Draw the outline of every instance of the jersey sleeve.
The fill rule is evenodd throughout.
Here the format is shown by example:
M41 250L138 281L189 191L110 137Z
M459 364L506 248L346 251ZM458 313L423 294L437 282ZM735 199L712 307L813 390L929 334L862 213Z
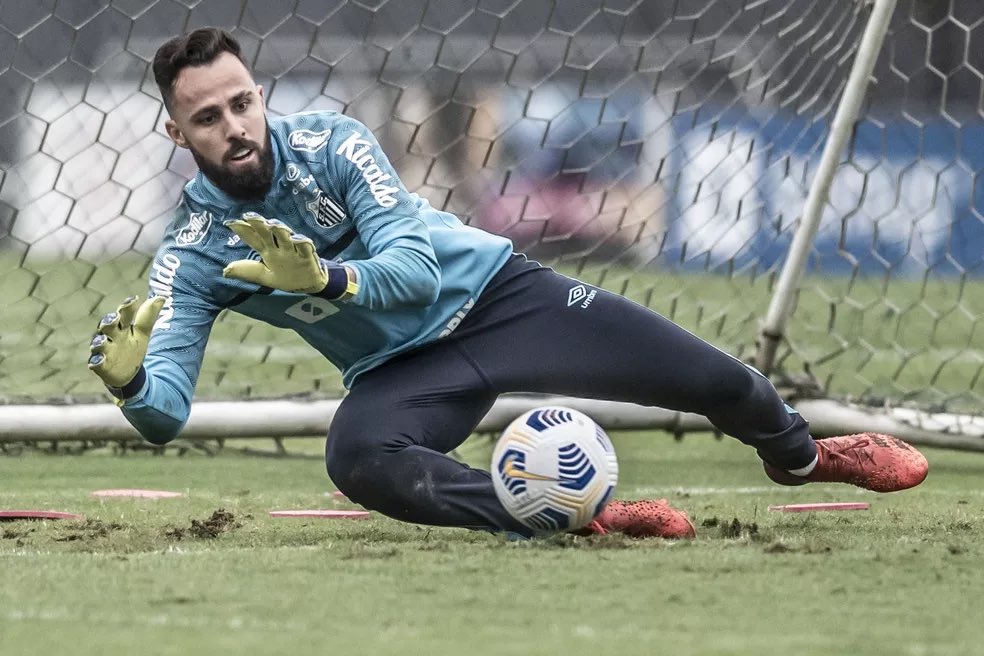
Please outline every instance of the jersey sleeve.
M348 302L374 309L382 309L409 305L423 306L435 303L441 284L441 270L431 242L427 226L420 216L415 200L404 186L375 137L364 124L345 116L334 128L328 164L328 170L344 199L370 257L366 259L345 262L355 270L359 281L359 292Z
M173 244L160 248L150 272L150 296L163 296L167 299L154 327L142 370L135 381L140 388L124 399L121 406L124 415L146 440L156 444L163 444L177 437L187 421L209 334L221 307L210 298L207 272L212 268L202 255Z

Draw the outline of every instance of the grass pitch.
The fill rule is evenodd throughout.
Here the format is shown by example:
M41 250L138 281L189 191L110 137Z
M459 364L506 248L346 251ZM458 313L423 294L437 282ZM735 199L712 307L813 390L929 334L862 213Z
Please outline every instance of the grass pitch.
M941 276L926 278L806 277L787 331L790 348L782 350L781 369L799 375L808 364L812 375L836 397L884 397L946 407L951 411L978 413L984 395L984 351L980 348L984 305L984 280ZM97 264L76 260L31 263L27 269L13 253L0 253L0 353L0 403L35 403L71 397L77 401L104 402L105 392L84 366L92 333L101 315L116 308L126 295L145 293L147 259L131 254ZM557 268L588 283L612 290L655 310L734 356L749 361L773 289L776 273L695 274L652 268L638 271L590 263L580 268L560 263ZM254 399L292 395L341 396L340 374L295 334L224 311L212 331L196 393L198 399Z
M85 521L0 522L0 653L5 655L262 654L458 655L503 654L887 655L984 654L984 633L977 608L983 586L984 455L929 450L931 477L914 490L884 496L834 484L782 489L767 482L752 451L732 440L695 434L678 443L661 433L613 434L621 463L620 498L664 496L690 512L700 536L693 542L562 537L514 543L493 535L403 524L374 514L368 522L269 518L270 508L350 508L334 498L319 457L320 440L289 442L289 458L258 457L225 451L216 456L96 452L77 457L30 452L0 459L0 508L43 508L83 513ZM869 500L870 511L806 514L768 512L770 503ZM92 489L136 487L184 491L184 498L155 500L92 498ZM487 463L492 442L478 436L462 447L460 456L478 466Z

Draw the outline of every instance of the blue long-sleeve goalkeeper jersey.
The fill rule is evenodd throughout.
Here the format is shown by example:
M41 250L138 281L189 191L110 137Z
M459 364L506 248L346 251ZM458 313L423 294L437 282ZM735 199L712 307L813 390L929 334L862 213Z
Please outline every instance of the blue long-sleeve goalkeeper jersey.
M296 332L342 371L347 388L358 375L407 350L439 339L450 333L512 251L511 241L464 225L455 215L433 209L424 199L407 191L371 133L362 123L336 112L312 112L268 120L275 173L270 191L261 202L240 202L221 191L201 173L186 185L173 221L166 230L150 272L150 294L167 297L152 334L142 373L125 391L122 412L146 439L160 444L176 437L187 420L210 329L219 312L225 308ZM223 268L232 261L258 256L223 223L249 211L282 221L295 232L312 238L322 259L341 261L356 271L360 285L357 295L346 301L330 302L314 296L269 289L223 277Z

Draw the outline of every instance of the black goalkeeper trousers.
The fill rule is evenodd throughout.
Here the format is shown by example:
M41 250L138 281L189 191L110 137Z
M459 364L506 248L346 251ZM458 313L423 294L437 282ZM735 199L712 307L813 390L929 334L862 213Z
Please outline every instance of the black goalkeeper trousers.
M769 381L758 372L652 311L621 296L579 282L516 255L501 269L451 336L397 357L358 377L339 408L328 431L326 462L331 481L354 502L399 520L423 524L506 531L529 535L530 531L508 515L495 496L490 473L467 466L445 455L465 441L502 392L534 392L623 401L704 415L720 430L757 449L761 459L788 469L807 466L817 453L806 422L782 401Z

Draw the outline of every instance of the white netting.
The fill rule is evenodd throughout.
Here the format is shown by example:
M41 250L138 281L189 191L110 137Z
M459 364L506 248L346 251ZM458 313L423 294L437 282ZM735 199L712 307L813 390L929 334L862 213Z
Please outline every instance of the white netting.
M165 116L148 65L162 40L206 24L228 28L240 39L273 115L327 107L351 114L373 128L408 187L473 224L506 234L544 261L645 303L734 354L749 358L779 265L789 243L870 7L856 0L563 0L297 0L289 2L214 0L49 1L0 3L0 201L0 397L13 402L102 398L103 391L84 365L89 337L98 317L130 293L143 293L148 262L182 184L195 171L191 157L171 144L161 130ZM984 222L984 124L984 7L974 0L900 1L875 72L868 105L838 172L779 364L790 374L809 369L830 396L868 396L961 408L981 406ZM338 376L303 343L284 333L227 314L214 331L199 388L199 397L231 399L341 393Z

